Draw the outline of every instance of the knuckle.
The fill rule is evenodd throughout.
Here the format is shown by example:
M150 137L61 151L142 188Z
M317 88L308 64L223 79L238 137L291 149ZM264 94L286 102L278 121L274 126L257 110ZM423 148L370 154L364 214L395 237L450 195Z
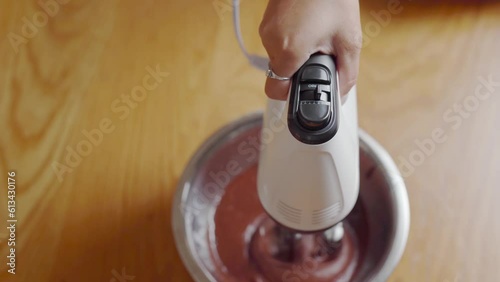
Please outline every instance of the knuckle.
M262 39L271 41L275 38L279 38L280 34L277 26L271 21L270 21L265 20L260 23L259 28L259 34Z
M294 62L298 60L300 56L301 49L298 45L293 43L287 42L289 40L285 40L280 46L279 51L281 55L283 61Z
M260 37L266 37L266 36L269 32L269 26L267 22L268 21L262 21L259 26L259 33Z
M361 32L353 32L346 36L343 36L341 42L341 46L346 52L350 53L359 54L361 51L363 43L362 35Z
M355 77L350 78L352 79L348 79L348 81L347 81L345 86L347 90L348 90L355 86L357 81L357 78Z
M347 94L348 91L356 85L357 81L357 74L355 73L349 73L341 83L341 88L342 94Z
M278 72L277 74L281 76L288 76L292 75L301 64L301 61L305 55L303 49L300 45L292 43L290 45L290 41L286 39L282 39L277 44L276 42L272 49L273 56L271 56L271 64L274 70Z
M265 38L268 32L268 26L266 22L262 21L259 26L259 29L258 29L260 37L263 38Z

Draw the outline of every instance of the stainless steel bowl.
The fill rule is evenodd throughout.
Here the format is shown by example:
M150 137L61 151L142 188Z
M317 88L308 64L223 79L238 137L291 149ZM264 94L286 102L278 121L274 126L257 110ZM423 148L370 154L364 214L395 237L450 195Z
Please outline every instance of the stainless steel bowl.
M225 185L235 176L225 172L229 163L233 166L240 166L240 172L258 162L258 147L255 143L258 138L262 122L262 113L256 113L244 117L222 128L209 138L194 155L188 164L179 182L173 204L172 223L177 249L186 267L196 282L216 281L214 267L209 244L211 237L207 235L214 226L213 220L216 206L224 192ZM391 274L401 258L408 237L410 217L408 197L402 177L390 156L372 137L360 129L360 157L361 181L361 189L357 205L362 204L368 217L369 230L366 253L355 281L385 281ZM226 173L214 178L214 173L222 171ZM242 154L243 148L246 153Z

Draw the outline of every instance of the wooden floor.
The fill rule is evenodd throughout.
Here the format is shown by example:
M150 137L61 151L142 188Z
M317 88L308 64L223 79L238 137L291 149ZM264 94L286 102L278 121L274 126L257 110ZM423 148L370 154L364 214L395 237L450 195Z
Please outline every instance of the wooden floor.
M51 1L45 12L35 0L15 1L2 0L0 6L0 167L2 178L0 188L0 281L186 281L191 281L176 251L170 224L172 198L176 184L188 160L203 140L219 127L247 113L262 109L265 101L263 91L264 75L247 64L234 39L228 0L201 1L65 0ZM500 103L500 3L484 2L480 4L402 0L397 12L387 18L388 5L383 1L368 0L361 3L365 45L363 49L358 87L360 125L383 144L404 170L411 204L411 230L405 254L390 281L496 282L500 280ZM267 1L242 1L242 27L249 50L265 55L256 31ZM8 239L7 176L8 171L16 171L16 275L7 272Z

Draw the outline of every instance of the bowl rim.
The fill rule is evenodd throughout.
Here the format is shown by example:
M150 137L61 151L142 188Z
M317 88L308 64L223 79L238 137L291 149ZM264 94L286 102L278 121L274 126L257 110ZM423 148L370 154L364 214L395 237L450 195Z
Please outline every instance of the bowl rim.
M193 279L197 282L209 282L216 281L212 274L201 267L202 262L195 257L192 252L192 243L189 239L184 218L183 204L187 198L193 177L207 159L222 146L238 136L242 132L257 125L262 124L262 110L246 115L225 125L217 130L203 142L190 159L177 184L172 204L172 230L177 251L184 265ZM394 198L400 200L392 201L395 220L395 228L389 252L383 261L380 267L368 281L386 281L394 270L402 257L406 244L409 232L410 220L410 212L408 196L404 181L395 163L388 153L376 140L363 130L359 128L359 146L379 166L385 168L380 170L383 176L388 184Z

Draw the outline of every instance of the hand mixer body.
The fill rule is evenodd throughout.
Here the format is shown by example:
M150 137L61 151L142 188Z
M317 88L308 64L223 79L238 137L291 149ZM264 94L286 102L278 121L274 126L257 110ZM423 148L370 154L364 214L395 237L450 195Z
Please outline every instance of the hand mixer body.
M342 103L338 89L337 72L333 58L327 55L313 55L294 76L287 101L268 100L265 114L261 139L261 148L258 172L258 195L265 210L272 218L282 225L291 229L304 232L313 232L327 229L342 221L353 208L359 193L359 153L356 91L355 86Z

